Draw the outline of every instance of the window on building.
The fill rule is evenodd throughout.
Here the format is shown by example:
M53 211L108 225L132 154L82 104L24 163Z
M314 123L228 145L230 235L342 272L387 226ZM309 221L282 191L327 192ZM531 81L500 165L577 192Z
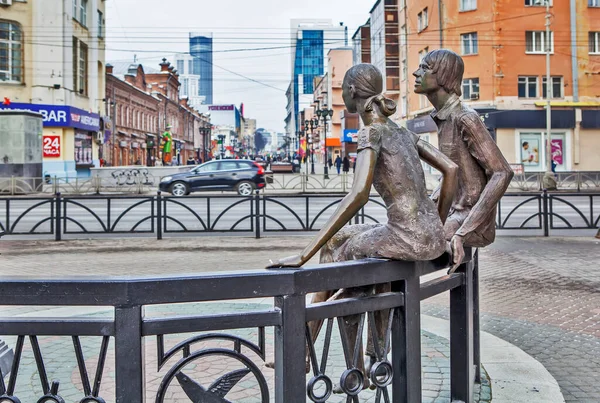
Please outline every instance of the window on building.
M429 20L427 14L427 8L426 8L418 14L417 15L417 27L419 31L420 32L426 28L428 24L429 26Z
M551 87L550 89L551 93L550 98L563 98L563 76L556 76L551 78ZM542 97L545 98L547 97L546 91L547 91L546 85L547 81L547 77L543 77L542 82Z
M600 7L600 0L588 0L588 6L591 7Z
M477 8L477 0L460 0L460 11L465 11L476 10Z
M479 99L479 78L469 78L463 80L462 90L463 94L463 100L474 100Z
M478 53L478 36L476 32L461 34L461 49L463 55L470 55Z
M418 30L419 32L427 28L428 24L428 10L426 7L424 10L419 13L418 14L418 19L417 17L418 23Z
M546 31L526 31L526 53L543 54L547 51L546 47L549 45L551 54L554 52L553 36L553 32L550 33L550 37L549 44L546 38Z
M552 0L525 0L525 5L528 6L541 6L552 5Z
M22 82L23 78L23 42L22 31L19 25L12 22L0 20L0 81L18 82Z
M80 0L80 17L79 21L83 26L87 26L87 12L88 0Z
M78 6L78 2L77 0L73 0L73 4L72 2L73 7L72 12L72 16L74 19L78 19L78 10L79 10Z
M99 38L103 38L104 36L104 22L103 13L99 10L97 11L98 25L98 36Z
M184 74L184 61L182 60L178 60L177 63L177 70L180 74Z
M592 54L600 54L600 32L589 32L589 53Z
M538 98L538 76L520 76L518 79L518 94L519 98Z
M419 63L421 63L427 54L428 52L428 47L427 47L420 51L419 52Z

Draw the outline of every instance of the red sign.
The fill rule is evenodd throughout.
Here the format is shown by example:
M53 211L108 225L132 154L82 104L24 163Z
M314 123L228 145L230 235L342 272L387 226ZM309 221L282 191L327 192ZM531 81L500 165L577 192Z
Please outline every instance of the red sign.
M61 153L61 136L43 136L43 157L51 158L55 158L60 157Z

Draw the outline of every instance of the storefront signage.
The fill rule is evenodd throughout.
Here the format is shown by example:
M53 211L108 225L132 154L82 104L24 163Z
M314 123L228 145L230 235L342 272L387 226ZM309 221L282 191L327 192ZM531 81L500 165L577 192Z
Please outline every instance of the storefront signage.
M430 116L428 116L417 118L407 121L407 126L408 130L418 134L422 133L437 132L437 126L433 120Z
M234 109L234 105L213 105L209 106L209 111L233 111Z
M0 105L0 109L7 109L19 111L27 111L39 113L43 116L43 123L44 127L71 127L88 131L99 131L100 127L100 119L99 115L87 112L83 110L69 106L55 105L29 104L19 103L12 103L9 105Z
M346 129L343 134L343 138L342 142L349 143L356 143L358 138L358 129Z
M43 136L43 158L59 158L61 155L61 136Z

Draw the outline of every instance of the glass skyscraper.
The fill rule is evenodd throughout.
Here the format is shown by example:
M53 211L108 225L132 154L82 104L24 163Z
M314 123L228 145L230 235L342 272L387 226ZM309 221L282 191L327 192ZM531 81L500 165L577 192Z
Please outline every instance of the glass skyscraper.
M192 74L200 76L200 82L198 91L198 95L204 97L206 104L213 104L213 41L212 34L202 34L190 33L190 54L193 58L193 69Z
M294 136L300 129L301 124L298 120L299 112L310 106L313 100L314 84L314 78L323 76L327 69L327 52L332 49L347 46L347 28L341 23L335 26L331 20L321 19L309 19L305 20L291 20L291 33L293 53L292 58L292 79L287 94L288 100L286 122L286 135Z

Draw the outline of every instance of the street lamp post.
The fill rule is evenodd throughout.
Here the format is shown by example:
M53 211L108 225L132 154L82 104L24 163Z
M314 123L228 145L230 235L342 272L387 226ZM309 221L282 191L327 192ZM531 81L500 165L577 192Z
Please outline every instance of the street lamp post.
M220 144L220 148L221 160L224 159L225 151L224 147L224 143L225 135L221 134L219 135L218 136L219 142Z
M315 174L314 165L314 129L318 127L318 119L314 118L316 119L306 120L305 121L305 130L308 136L308 140L307 144L311 145L310 149L311 161L311 174ZM310 135L308 135L308 129L310 126Z
M316 112L318 117L323 119L324 135L324 179L329 179L328 172L328 164L327 139L327 123L328 117L332 117L335 112L331 109L318 109Z

